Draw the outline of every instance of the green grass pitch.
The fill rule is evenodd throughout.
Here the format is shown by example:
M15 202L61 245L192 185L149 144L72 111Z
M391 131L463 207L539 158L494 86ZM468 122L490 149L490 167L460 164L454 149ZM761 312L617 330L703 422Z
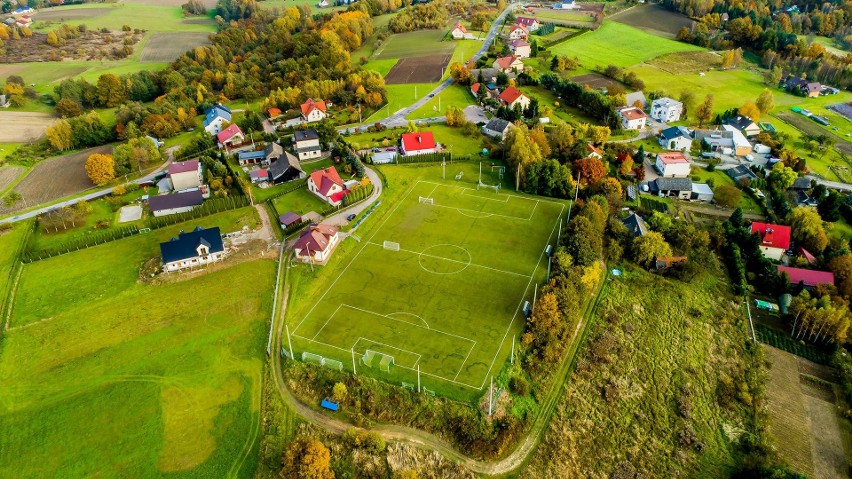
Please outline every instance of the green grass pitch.
M483 389L489 375L497 372L510 353L505 344L522 329L524 318L522 309L525 301L532 301L533 285L542 280L547 267L546 246L555 242L564 204L490 190L418 181L408 191L370 237L364 237L354 255L317 298L302 303L288 319L295 354L307 351L341 361L351 370L353 361L358 372L393 381L401 379L413 384L418 366L424 386L434 389L462 388L471 391ZM392 375L386 374L379 361L393 356ZM399 251L387 248L384 242L398 243ZM377 353L368 361L363 359L368 350Z

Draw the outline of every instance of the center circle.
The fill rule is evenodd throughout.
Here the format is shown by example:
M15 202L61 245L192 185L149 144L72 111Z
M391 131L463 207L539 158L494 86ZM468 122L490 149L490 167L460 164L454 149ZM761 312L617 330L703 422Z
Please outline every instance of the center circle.
M461 272L467 268L471 263L472 258L469 252L465 248L451 244L439 244L430 247L421 252L418 260L420 265L425 271L437 274L453 274Z

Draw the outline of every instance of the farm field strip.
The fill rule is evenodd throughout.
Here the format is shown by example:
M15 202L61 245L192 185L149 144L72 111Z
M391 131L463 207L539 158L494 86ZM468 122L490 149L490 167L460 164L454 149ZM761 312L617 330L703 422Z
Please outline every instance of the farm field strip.
M209 34L201 32L185 32L181 33L169 32L160 32L152 35L143 48L139 60L141 62L168 62L176 59L185 52L196 47L210 44Z
M0 195L2 195L8 187L14 183L26 170L20 167L0 167Z
M42 137L49 126L56 121L56 116L46 113L7 111L0 111L0 125L4 125L0 130L0 143L19 143L30 142Z
M413 373L417 367L423 376L476 390L482 389L517 319L540 265L545 258L544 245L553 241L564 204L507 194L500 194L421 180L413 185L314 303L295 308L290 321L300 318L291 331L294 342L304 350L349 364L369 350L393 357L393 365ZM388 251L387 241L399 243L398 250ZM519 243L520 232L525 232L529 240ZM421 198L431 198L435 204L422 203Z

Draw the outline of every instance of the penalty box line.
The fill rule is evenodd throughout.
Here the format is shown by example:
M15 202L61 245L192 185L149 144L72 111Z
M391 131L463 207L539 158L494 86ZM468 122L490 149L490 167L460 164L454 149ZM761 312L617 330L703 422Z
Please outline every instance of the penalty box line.
M422 355L413 351L397 347L378 341L372 339L367 337L360 337L355 341L351 347L352 351L360 351L356 347L361 340L384 346L392 349L398 351L405 353L410 354L417 357L416 361L411 365L411 369L412 368L416 367L422 357ZM393 354L394 364L397 365L398 356L394 355ZM379 351L375 351L384 355L389 355L391 354L386 354ZM370 348L364 348L364 353Z
M534 215L540 200L511 195L506 195L506 198L502 200L493 199L466 193L471 189L467 188L462 188L462 195L484 200L507 204L510 197L533 202L534 206L528 217L524 218L519 216L506 215L497 213L484 212L484 211L435 203L433 196L435 190L441 186L452 187L435 183L424 182L428 184L436 184L435 188L430 192L429 197L433 199L431 206L435 206L440 207L457 210L461 213L467 212L474 213L478 215L486 215L479 217L484 218L493 216L522 221L531 221Z
M541 265L546 254L546 246L542 251L530 277L529 283L523 292L515 312L510 321L498 348L486 373L482 383L479 389L481 390L485 384L503 345L504 344L514 322L520 311L528 292L530 286L540 265ZM556 221L547 240L546 245L549 245L561 221L562 215L566 206L561 204L561 209Z
M528 201L549 203L564 207L563 203L545 198L538 197L536 198L532 198L507 191L507 192L501 194L515 199ZM416 184L423 183L454 189L452 188L473 191L473 188L463 187L457 185L441 183L427 180L418 180ZM486 198L481 196L473 195L469 195L475 197L492 201L501 201L499 200Z
M525 278L529 278L530 276L526 274L503 270L487 266L481 265L471 262L467 262L428 254L411 250L400 248L400 251L420 256L424 256L430 258L444 260L449 262L467 265L490 270L499 273L510 275L519 276ZM369 241L366 243L380 247L384 249L384 245ZM459 245L452 245L455 246Z

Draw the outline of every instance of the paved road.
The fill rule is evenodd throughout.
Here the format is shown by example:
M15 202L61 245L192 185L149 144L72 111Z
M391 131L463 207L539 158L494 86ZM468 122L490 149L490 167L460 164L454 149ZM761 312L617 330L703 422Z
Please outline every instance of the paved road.
M367 209L381 194L383 190L383 185L381 179L375 171L365 166L365 171L367 176L374 185L374 189L370 197L359 203L350 207L342 209L337 213L326 218L322 223L338 226L343 226L350 223L345 218L352 214L358 215Z
M448 78L440 84L428 94L424 96L412 104L395 112L385 119L378 121L384 126L389 128L400 127L405 127L408 123L407 116L424 105L433 98L450 86L453 82L453 78ZM510 3L497 18L491 27L481 47L472 57L473 61L476 61L486 53L501 29L503 21L508 13L519 5ZM339 129L340 133L350 132L373 125L374 123L366 124L354 125L344 128Z
M807 175L808 178L814 180L819 184L826 186L828 188L846 191L852 191L852 184L831 181L827 180L811 175Z
M89 201L109 195L115 186L106 188L88 193L87 194L47 206L9 217L0 219L0 224L5 223L12 223L35 217L44 213L67 206L71 206L80 201ZM167 169L173 160L173 154L176 149L176 146L166 150L168 159L167 161L151 173L132 181L123 184L125 185L132 184L139 184L153 179L159 173Z

